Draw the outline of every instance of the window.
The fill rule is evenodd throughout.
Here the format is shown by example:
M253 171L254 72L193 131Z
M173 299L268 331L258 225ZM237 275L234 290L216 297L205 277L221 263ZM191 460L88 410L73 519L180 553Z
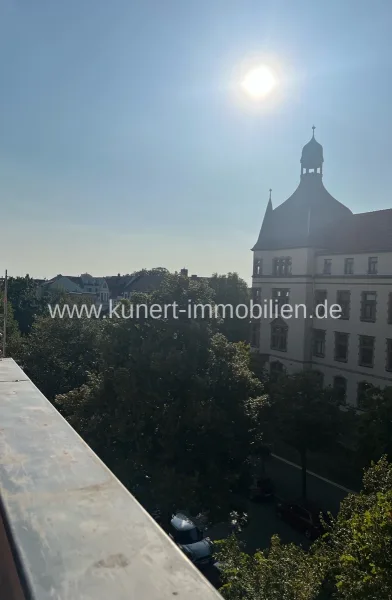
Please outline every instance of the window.
M389 293L388 298L388 324L392 324L392 293Z
M271 349L285 352L287 349L287 342L288 328L286 324L282 321L276 321L271 324Z
M350 309L350 291L342 290L338 290L337 293L337 299L336 303L341 307L340 319L344 319L347 320L349 319Z
M252 288L252 299L254 303L260 303L261 297L261 288Z
M386 347L387 345L386 352L386 370L388 371L392 371L392 339L387 339L386 342Z
M290 289L286 288L273 288L272 290L272 294L273 306L278 308L279 309L285 304L289 304L290 294Z
M253 322L251 326L251 346L257 348L259 347L260 341L260 322Z
M361 321L376 322L376 304L377 296L376 292L362 292L361 301Z
M368 274L377 274L378 257L369 257L368 260Z
M315 380L320 387L322 388L324 385L324 373L318 370L314 370L316 371L313 371L315 378Z
M352 275L354 272L354 259L352 258L347 258L345 259L344 268L344 274L348 275Z
M314 329L313 332L313 354L314 356L323 357L325 356L325 344L326 330Z
M285 370L284 366L281 362L277 361L272 361L270 364L270 374L272 379L277 379L280 375L284 374Z
M332 264L332 259L324 259L323 275L324 274L329 275L331 274Z
M374 344L375 338L372 336L367 336L359 335L359 365L367 367L373 367L374 351Z
M262 259L260 258L255 258L254 261L254 265L253 276L261 276L262 274Z
M291 257L281 257L273 259L273 275L278 276L284 276L291 275L291 271L292 263Z
M368 382L364 381L358 383L357 392L357 407L363 410L366 406L366 404L368 393L372 386Z
M315 296L314 300L315 306L316 316L323 318L325 314L325 303L327 299L327 291L325 290L315 290ZM317 311L316 307L318 307Z
M333 382L333 389L335 393L337 398L341 403L345 403L346 401L347 389L347 381L345 377L339 376L335 376Z
M334 357L336 361L346 362L348 358L348 348L349 334L340 332L335 332L335 353Z

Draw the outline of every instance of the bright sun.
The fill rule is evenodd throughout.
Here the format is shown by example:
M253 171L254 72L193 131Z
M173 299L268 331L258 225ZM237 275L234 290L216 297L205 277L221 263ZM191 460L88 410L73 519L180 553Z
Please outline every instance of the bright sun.
M272 70L267 65L261 65L249 71L245 76L242 82L242 87L248 95L255 99L259 99L263 98L269 94L277 84L277 80Z

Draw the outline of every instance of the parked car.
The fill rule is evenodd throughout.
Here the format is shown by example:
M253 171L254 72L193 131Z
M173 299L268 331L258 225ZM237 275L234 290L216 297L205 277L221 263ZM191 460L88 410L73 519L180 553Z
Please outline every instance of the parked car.
M313 540L320 536L324 532L320 518L321 511L313 506L299 502L287 503L283 501L277 502L277 515L292 526L294 528L303 533L308 539Z
M178 513L171 518L169 529L169 535L173 540L185 554L198 568L203 569L213 564L212 542L207 536L206 538L200 528L190 519L185 514Z
M255 478L250 488L249 493L250 500L255 502L260 501L268 500L274 497L275 490L274 485L272 481L269 477L261 477L259 478Z

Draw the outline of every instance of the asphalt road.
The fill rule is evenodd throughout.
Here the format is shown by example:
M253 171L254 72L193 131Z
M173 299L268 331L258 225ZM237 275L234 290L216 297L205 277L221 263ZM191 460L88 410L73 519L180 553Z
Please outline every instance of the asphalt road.
M268 548L272 534L278 534L284 543L292 542L307 548L308 542L305 537L277 517L275 503L269 502L260 504L249 502L248 507L249 522L240 535L240 539L245 542L247 551L252 552L258 549ZM301 470L276 458L271 457L266 467L267 475L271 477L275 483L277 496L288 501L295 501L301 497ZM328 482L308 474L308 500L315 504L320 510L336 513L339 509L340 503L348 492ZM212 527L207 534L213 539L221 539L228 535L228 527L224 524Z

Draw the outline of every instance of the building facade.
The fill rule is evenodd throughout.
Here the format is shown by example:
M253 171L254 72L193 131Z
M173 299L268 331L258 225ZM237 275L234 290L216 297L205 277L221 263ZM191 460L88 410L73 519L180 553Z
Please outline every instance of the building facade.
M293 372L300 369L312 369L320 372L325 385L334 386L349 403L360 408L364 390L369 383L378 386L392 385L392 209L356 214L332 197L323 185L323 147L315 140L313 128L313 138L302 149L300 183L290 198L274 209L270 198L257 242L254 247L252 295L253 302L265 307L265 301L272 301L272 306L278 308L285 304L292 308L284 314L266 312L252 323L252 349L263 356L270 372ZM333 309L334 303L340 307L340 312ZM320 305L327 307L324 312Z
M100 305L104 308L107 308L109 304L109 289L105 278L99 277L92 277L90 274L86 273L79 276L66 276L60 274L42 284L42 289L51 289L60 291L73 296L88 298L96 305Z

